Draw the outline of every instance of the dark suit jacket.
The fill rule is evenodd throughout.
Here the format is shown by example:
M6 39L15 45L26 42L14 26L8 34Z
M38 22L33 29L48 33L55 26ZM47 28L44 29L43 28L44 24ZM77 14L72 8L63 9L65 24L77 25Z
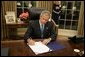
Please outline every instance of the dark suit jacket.
M29 22L28 28L24 36L25 41L29 38L31 37L33 39L39 38L40 39L41 38L42 40L41 36L41 32L40 27L39 20L35 20L33 21L34 20L30 21ZM53 23L51 22L47 22L44 27L43 38L49 38L49 37L53 39L51 40L55 40L56 38L56 33L53 28Z

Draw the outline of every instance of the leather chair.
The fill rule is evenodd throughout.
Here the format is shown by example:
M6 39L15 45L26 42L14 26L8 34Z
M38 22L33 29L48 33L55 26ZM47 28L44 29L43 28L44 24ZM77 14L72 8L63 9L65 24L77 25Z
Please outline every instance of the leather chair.
M41 12L46 9L40 8L30 8L29 10L28 8L29 16L29 20L38 20Z
M38 20L41 12L46 9L40 8L30 8L29 10L28 8L29 16L29 21L32 20ZM58 36L58 25L53 21L55 20L51 19L51 23L52 21L54 25L54 29L56 32Z

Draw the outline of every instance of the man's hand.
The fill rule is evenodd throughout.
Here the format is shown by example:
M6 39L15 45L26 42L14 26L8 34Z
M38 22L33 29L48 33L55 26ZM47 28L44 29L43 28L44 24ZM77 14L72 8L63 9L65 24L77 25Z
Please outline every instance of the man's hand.
M45 39L41 42L46 45L51 41L51 38L47 38L49 39Z
M27 45L35 45L35 41L31 39L27 39L27 43L28 41Z

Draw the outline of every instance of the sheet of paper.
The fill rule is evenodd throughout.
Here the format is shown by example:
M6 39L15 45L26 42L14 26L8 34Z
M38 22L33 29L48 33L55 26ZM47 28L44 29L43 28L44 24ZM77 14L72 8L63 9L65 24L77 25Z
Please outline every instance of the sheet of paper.
M35 45L29 45L29 46L33 51L36 55L39 54L51 51L53 51L49 49L51 48L49 48L45 45L41 43L43 42L35 42Z

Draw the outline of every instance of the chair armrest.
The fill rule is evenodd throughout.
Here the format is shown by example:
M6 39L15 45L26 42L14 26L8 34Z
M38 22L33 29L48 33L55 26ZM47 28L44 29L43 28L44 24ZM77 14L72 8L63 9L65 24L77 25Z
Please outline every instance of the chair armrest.
M58 31L59 25L57 25L53 19L50 20L53 22L54 26L54 29L56 32L58 36Z
M59 27L59 24L58 26L52 18L51 22L52 21L56 27Z

